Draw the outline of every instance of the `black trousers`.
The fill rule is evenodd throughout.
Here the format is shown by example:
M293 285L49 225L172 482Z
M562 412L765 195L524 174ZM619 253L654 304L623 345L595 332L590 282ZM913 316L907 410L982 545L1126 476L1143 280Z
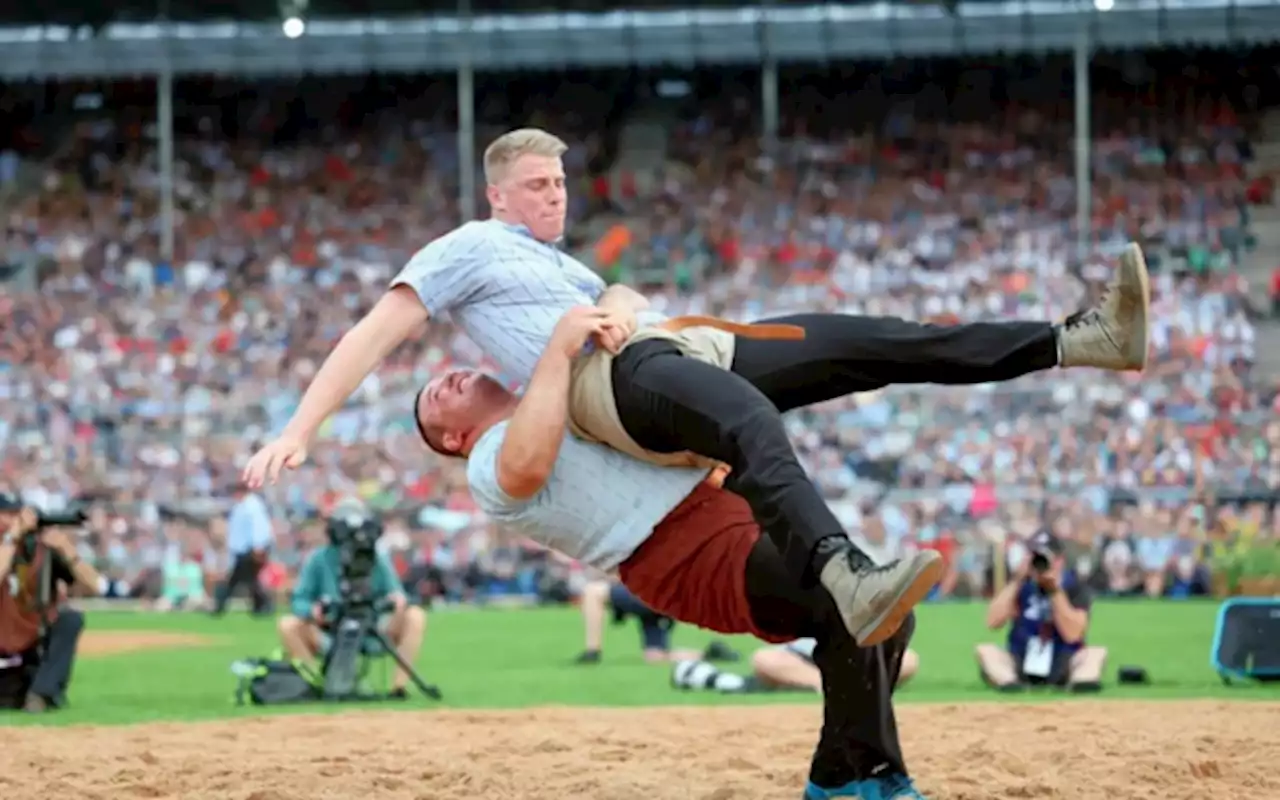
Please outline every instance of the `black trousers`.
M238 588L245 585L249 588L251 598L253 613L264 613L269 609L270 601L258 578L259 573L264 563L264 559L257 556L251 551L247 553L234 555L230 573L226 581L217 588L214 614L221 614L225 612L227 604Z
M1003 322L948 326L924 325L899 319L828 314L807 314L766 320L804 327L807 337L799 342L738 339L731 372L687 357L667 341L647 340L628 347L613 361L612 382L621 422L636 443L655 452L691 451L726 463L733 469L724 487L747 499L759 524L778 547L792 575L806 585L814 582L811 558L818 540L844 533L796 457L780 417L783 411L896 383L972 384L1004 380L1057 365L1056 333L1049 323Z
M881 767L907 776L891 698L916 623L912 613L896 634L878 646L861 649L848 633L829 595L820 587L801 588L790 577L780 553L769 538L761 536L747 560L746 588L754 623L765 632L789 638L811 637L818 640L813 659L821 674L823 686L823 726L811 765L809 779L818 786L832 788L871 777Z
M66 705L65 695L71 680L75 655L79 639L84 627L84 615L76 610L65 608L60 610L55 620L50 626L46 634L45 650L38 663L28 692L37 694L54 706Z

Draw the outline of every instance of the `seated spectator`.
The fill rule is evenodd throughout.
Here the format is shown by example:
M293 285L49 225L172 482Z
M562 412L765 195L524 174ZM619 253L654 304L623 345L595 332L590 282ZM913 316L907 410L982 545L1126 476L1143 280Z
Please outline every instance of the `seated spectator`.
M205 578L202 566L189 552L180 550L165 560L163 567L161 595L154 606L159 611L184 610L205 610L209 602L205 590Z
M1009 625L1007 645L981 644L976 650L983 681L999 691L1020 691L1031 685L1063 687L1076 692L1099 692L1106 655L1104 648L1086 645L1085 640L1090 621L1091 598L1088 589L1065 565L1063 544L1049 531L1039 531L1027 543L1028 556L1022 559L1012 579L989 603L987 615L987 626L994 631Z
M779 645L763 647L754 652L751 659L752 673L746 677L721 671L706 660L679 661L672 667L672 683L676 688L709 690L727 693L750 693L784 691L823 692L821 675L812 658L817 640L805 638ZM916 652L908 648L904 651L895 688L902 687L919 669L919 658Z

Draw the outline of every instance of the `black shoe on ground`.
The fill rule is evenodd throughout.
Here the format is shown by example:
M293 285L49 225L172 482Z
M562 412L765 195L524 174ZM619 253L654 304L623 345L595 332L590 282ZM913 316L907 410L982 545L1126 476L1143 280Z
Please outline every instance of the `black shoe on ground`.
M703 654L703 660L710 662L731 663L741 661L741 655L730 647L724 642L717 640L708 644Z
M599 664L602 659L602 655L600 651L596 650L587 650L582 653L574 660L574 664L582 665Z

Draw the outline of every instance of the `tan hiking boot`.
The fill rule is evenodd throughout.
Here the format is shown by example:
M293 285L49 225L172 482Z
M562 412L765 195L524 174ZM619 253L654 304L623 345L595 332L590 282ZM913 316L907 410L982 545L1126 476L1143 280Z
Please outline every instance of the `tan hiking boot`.
M1150 293L1148 272L1141 249L1137 244L1129 244L1120 257L1119 266L1102 299L1096 306L1073 314L1059 327L1060 367L1091 367L1116 371L1140 371L1146 368L1148 354Z
M924 550L882 566L856 565L858 552L851 546L846 552L838 553L823 566L818 579L830 594L849 632L861 647L870 647L881 643L895 634L911 611L943 577L943 558L936 551Z

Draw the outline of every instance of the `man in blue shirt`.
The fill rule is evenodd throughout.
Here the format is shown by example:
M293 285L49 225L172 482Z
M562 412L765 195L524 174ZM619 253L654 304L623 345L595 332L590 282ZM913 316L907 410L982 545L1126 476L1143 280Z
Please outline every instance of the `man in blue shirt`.
M977 655L982 676L987 683L1000 692L1022 691L1029 685L1047 685L1063 687L1075 692L1094 692L1099 690L1107 652L1104 648L1085 645L1085 638L1090 620L1091 597L1087 588L1071 570L1066 569L1063 543L1047 529L1034 534L1027 543L1027 551L1008 584L989 602L987 625L993 631L1009 625L1006 647L985 643L977 647Z
M292 596L289 613L279 618L278 629L282 644L289 656L299 660L322 659L331 645L331 627L336 621L332 604L341 598L339 587L342 570L339 550L329 543L311 552L304 563ZM426 624L426 613L419 607L409 605L402 585L387 557L378 553L371 578L371 594L377 603L390 607L390 612L381 614L376 624L408 664L414 664L422 645ZM392 696L404 697L409 676L397 667L391 686Z
M265 502L260 495L248 491L238 483L231 489L234 502L228 517L226 543L231 565L227 580L217 588L213 614L220 615L225 612L227 603L239 587L245 586L249 589L254 615L269 611L270 601L259 580L259 574L266 563L268 554L274 540L273 523Z

